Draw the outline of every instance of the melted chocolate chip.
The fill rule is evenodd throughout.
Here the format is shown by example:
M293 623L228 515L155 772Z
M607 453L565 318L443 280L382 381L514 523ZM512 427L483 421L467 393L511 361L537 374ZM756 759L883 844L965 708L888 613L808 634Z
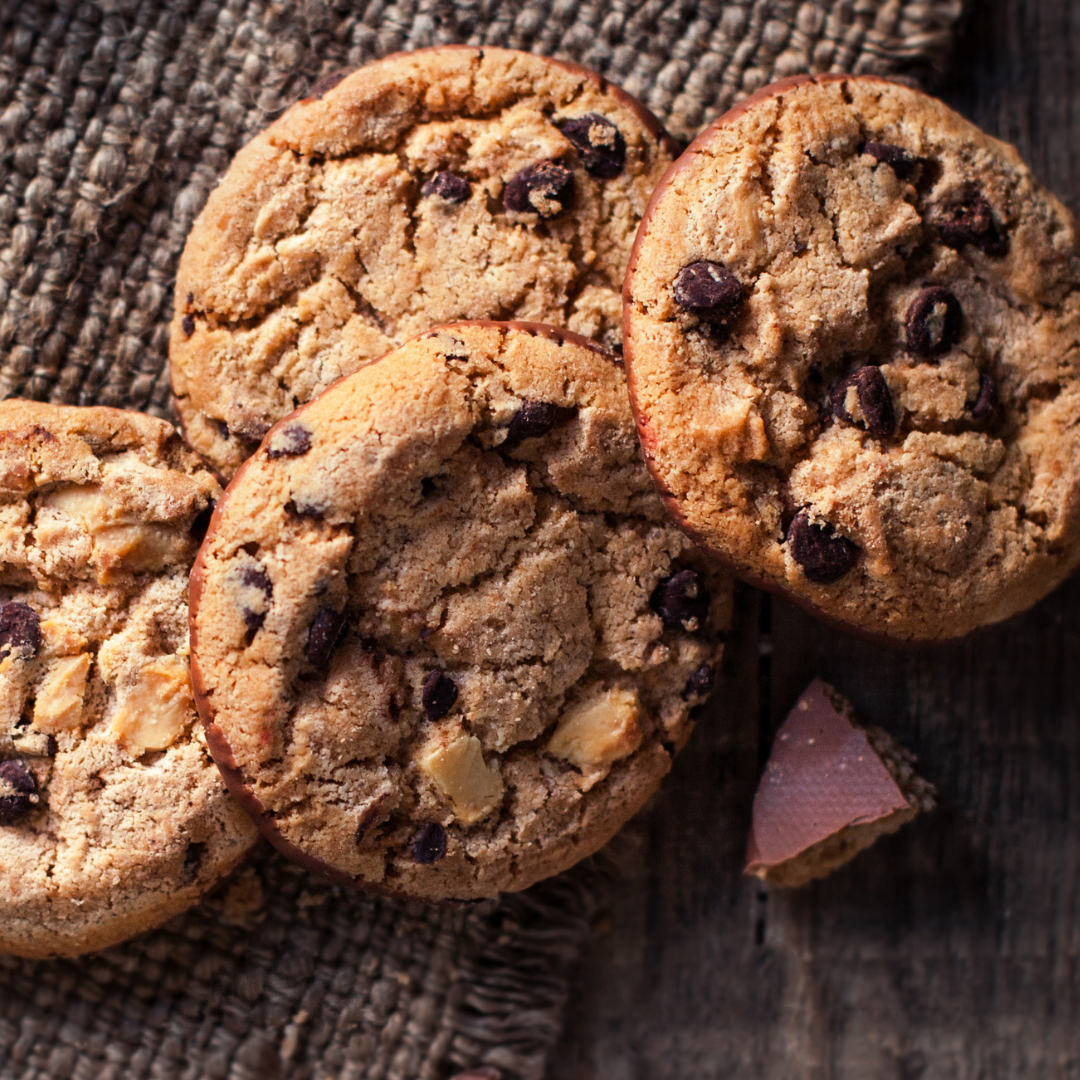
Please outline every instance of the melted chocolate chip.
M650 607L667 626L677 626L689 632L696 632L704 626L708 615L710 598L700 574L693 570L682 570L663 580L656 586L649 600Z
M189 313L182 318L182 330L186 337L190 338L194 333L196 327L194 315Z
M566 208L573 194L573 174L567 167L552 159L544 159L529 166L514 176L507 184L503 199L504 208L511 211L536 213L545 218L554 217Z
M981 378L979 391L976 400L970 407L971 416L977 420L983 419L991 414L996 410L998 403L996 384L991 375L983 374Z
M720 263L708 261L697 261L682 268L674 280L673 289L674 299L679 306L698 315L706 321L717 324L725 324L740 310L743 301L742 288L737 278Z
M712 690L715 682L715 672L711 664L705 663L690 675L683 693L683 698L706 698Z
M271 600L273 592L272 582L265 570L249 566L241 569L239 579L241 586L256 589L263 594L268 602ZM260 612L247 605L241 604L241 614L247 629L245 645L250 645L265 620L269 603Z
M876 141L869 141L862 147L862 152L875 158L878 162L888 165L899 179L905 181L913 178L920 163L919 159L901 147Z
M562 122L557 126L561 132L579 152L586 172L604 179L614 178L621 172L625 164L626 144L621 132L611 121L595 113L591 113Z
M896 426L895 412L889 387L879 368L869 365L859 368L834 384L829 393L830 403L834 415L874 435L885 436L892 434ZM846 405L849 392L852 387L856 390L861 419L852 415Z
M414 861L419 864L430 864L440 860L445 856L447 847L447 832L441 824L429 822L423 825L415 835L410 845L410 852Z
M33 774L20 760L10 759L0 762L0 825L14 825L23 819L30 813L37 801L38 786Z
M317 668L325 668L328 664L337 643L345 627L345 611L338 612L328 607L319 607L310 625L304 648L304 656L308 663Z
M963 313L959 300L948 290L938 285L925 289L917 295L908 308L905 319L908 348L918 356L928 357L945 353L958 342L962 329Z
M25 655L33 656L37 654L42 642L39 615L25 603L14 601L0 603L0 657L20 650Z
M792 521L787 532L787 543L792 557L802 568L808 580L818 584L827 584L837 581L851 569L856 560L858 549L850 540L835 533L831 525L812 524L806 511L801 511Z
M573 410L557 406L553 403L529 399L524 399L521 408L510 421L505 439L497 448L502 451L510 451L517 448L526 439L537 438L546 434L562 419L566 419L573 415Z
M295 457L304 455L310 450L312 443L312 436L309 430L297 423L278 430L272 435L269 441L266 452L268 458L275 459L285 456Z
M446 715L456 702L458 695L458 688L455 682L443 672L432 669L425 678L422 689L422 702L428 721L435 721Z
M437 197L446 202L456 204L462 203L468 200L471 194L471 186L467 179L448 171L441 171L436 173L422 186L422 195L426 197Z
M184 874L190 877L196 876L200 868L205 848L205 843L201 842L190 842L187 846L184 857L183 870Z
M317 506L297 501L294 497L285 503L285 509L287 513L301 519L321 520L325 515L323 509Z
M939 222L941 239L946 246L958 250L969 243L991 257L1003 256L1008 251L1008 237L995 218L990 204L980 195L975 195L966 202L953 210L949 217Z

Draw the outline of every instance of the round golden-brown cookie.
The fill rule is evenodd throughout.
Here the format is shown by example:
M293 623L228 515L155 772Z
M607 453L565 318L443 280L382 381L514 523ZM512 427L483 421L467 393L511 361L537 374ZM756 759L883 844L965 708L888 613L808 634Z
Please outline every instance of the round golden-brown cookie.
M228 792L206 748L190 690L187 641L187 578L219 484L168 423L149 417L107 408L73 408L10 400L0 403L0 951L31 957L75 955L103 948L161 923L192 905L244 856L258 833Z
M339 382L272 429L220 502L191 578L193 678L211 749L231 785L275 845L292 857L335 878L414 897L467 899L519 889L571 865L600 846L647 800L690 731L692 707L709 693L730 613L731 585L666 518L641 461L619 361L584 338L529 324L460 323L429 332Z
M747 580L791 597L829 621L889 640L914 642L956 637L1025 609L1062 581L1080 561L1080 436L1080 271L1073 218L1035 179L1015 153L926 94L876 78L797 77L763 89L710 126L669 171L655 193L636 241L624 290L624 342L633 406L646 458L669 509L688 532Z
M637 102L587 69L508 49L447 46L394 55L365 67L297 103L240 151L192 229L179 267L170 351L173 386L188 437L225 475L231 475L273 424L333 382L429 327L456 319L522 318L559 324L613 347L620 339L620 290L631 246L649 196L676 153L656 119Z

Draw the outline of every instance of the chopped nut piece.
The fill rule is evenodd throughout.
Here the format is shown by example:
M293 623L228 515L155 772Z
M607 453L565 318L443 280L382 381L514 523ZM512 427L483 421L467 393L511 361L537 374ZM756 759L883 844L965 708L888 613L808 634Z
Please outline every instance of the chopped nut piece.
M81 721L86 682L91 662L91 654L84 653L73 657L64 657L53 662L48 668L36 695L33 716L33 725L38 731L48 734L54 734L77 727Z
M195 717L188 665L177 656L166 656L152 662L142 670L139 680L129 692L113 719L111 730L125 748L136 754L167 748Z
M134 572L159 569L180 561L189 545L187 538L170 526L142 521L108 498L98 484L63 486L49 494L43 501L44 506L78 520L91 535L94 542L94 559L101 567L99 582L108 583L112 571L122 568Z
M637 692L615 689L570 707L561 717L555 732L547 746L548 752L580 768L608 767L616 761L633 753L641 743L642 733L639 725L640 705Z
M485 763L479 739L456 728L450 734L445 730L435 733L419 756L419 767L431 778L444 796L449 799L458 818L468 825L483 818L501 802L504 787L498 764L489 766Z
M47 653L56 656L72 656L81 652L87 647L88 641L85 636L73 630L62 619L50 618L42 621L40 627L45 643Z

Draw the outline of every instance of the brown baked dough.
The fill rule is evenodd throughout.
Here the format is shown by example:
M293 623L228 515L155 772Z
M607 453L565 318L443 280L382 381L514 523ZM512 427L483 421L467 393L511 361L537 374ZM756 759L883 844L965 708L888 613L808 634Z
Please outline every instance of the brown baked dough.
M287 855L340 880L425 899L469 899L520 889L577 861L603 844L651 795L691 730L691 708L710 692L730 614L731 585L666 518L640 457L620 363L593 343L567 332L525 324L463 323L433 330L343 380L275 427L228 487L192 574L193 679L213 754L267 836Z
M166 921L195 903L242 859L258 836L251 822L229 795L208 752L193 704L188 667L187 576L220 485L165 421L116 409L67 407L9 400L0 403L0 951L31 957L70 956L101 949Z
M365 67L293 106L240 151L192 228L178 271L169 358L178 407L191 443L229 477L253 450L271 425L333 382L431 326L464 318L524 318L561 325L614 347L620 341L620 289L634 236L651 192L676 154L673 143L646 108L587 69L514 50L449 46L397 54Z
M923 93L873 77L796 77L763 89L710 126L670 170L655 194L637 239L625 286L624 331L630 391L647 460L670 510L688 531L742 577L790 597L833 623L886 639L913 642L952 638L1025 609L1062 581L1079 561L1080 271L1073 218L1034 178L1015 152Z

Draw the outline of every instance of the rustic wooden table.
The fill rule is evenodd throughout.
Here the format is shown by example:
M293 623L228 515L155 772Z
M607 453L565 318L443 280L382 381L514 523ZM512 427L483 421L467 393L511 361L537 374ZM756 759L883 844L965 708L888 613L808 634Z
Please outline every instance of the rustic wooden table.
M787 1077L918 1080L1077 1077L1080 1073L1080 578L1075 578L1029 613L961 644L901 654L866 645L820 625L785 603L746 589L714 715L704 717L657 799L612 846L622 877L578 974L563 1040L549 1070L550 1080L637 1080ZM741 876L751 800L774 730L814 674L834 682L864 714L914 750L940 792L940 807L827 879L795 893L769 890ZM981 126L1015 144L1045 183L1080 212L1080 4L1075 0L981 0L972 7L943 97Z

